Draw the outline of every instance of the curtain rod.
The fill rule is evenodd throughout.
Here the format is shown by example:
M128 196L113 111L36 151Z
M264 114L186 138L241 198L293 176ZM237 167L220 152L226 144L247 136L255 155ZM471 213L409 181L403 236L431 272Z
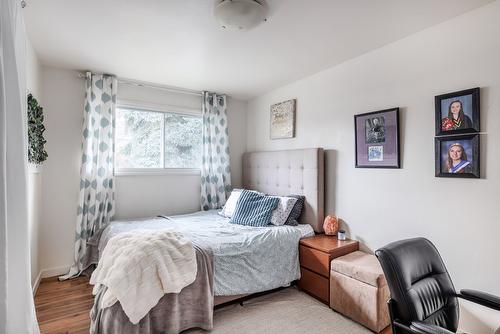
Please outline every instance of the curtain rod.
M118 83L128 85L155 89L162 90L175 93L179 93L198 96L202 96L202 92L186 89L172 87L161 85L154 84L146 82L128 79L122 78L117 78ZM80 72L78 75L79 78L86 78L85 73Z

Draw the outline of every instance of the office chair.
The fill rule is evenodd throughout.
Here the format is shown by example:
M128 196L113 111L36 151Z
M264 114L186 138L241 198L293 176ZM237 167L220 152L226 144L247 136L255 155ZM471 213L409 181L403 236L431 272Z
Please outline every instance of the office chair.
M500 298L483 292L472 290L462 290L457 294L449 274L438 251L430 241L424 238L414 238L391 243L379 249L375 253L382 267L391 293L391 297L388 302L389 312L393 334L451 334L457 331L459 316L459 307L458 298L460 298L500 311Z

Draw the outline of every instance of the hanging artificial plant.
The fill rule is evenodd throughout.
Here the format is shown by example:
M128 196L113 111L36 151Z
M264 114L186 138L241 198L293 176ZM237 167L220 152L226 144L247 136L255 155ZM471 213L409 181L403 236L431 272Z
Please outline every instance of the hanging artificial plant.
M42 163L47 159L48 155L44 148L46 141L43 136L45 129L43 122L44 120L43 112L43 108L39 106L38 101L31 95L33 94L28 94L27 102L28 108L27 107L28 113L28 158L29 162L38 165Z

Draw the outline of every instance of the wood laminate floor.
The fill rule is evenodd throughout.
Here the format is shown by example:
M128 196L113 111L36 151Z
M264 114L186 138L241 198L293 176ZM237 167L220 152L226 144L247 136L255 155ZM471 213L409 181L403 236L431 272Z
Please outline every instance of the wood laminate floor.
M93 303L92 287L88 282L88 278L84 276L75 279L59 282L56 277L52 278L43 279L40 284L35 296L35 306L41 334L89 333L89 328L90 322L89 313Z
M55 277L42 280L35 296L35 306L41 334L60 334L89 333L90 320L89 315L93 303L92 286L88 284L88 278L83 276L75 279L59 282ZM392 334L390 328L386 328L381 334ZM311 329L308 333L314 333Z

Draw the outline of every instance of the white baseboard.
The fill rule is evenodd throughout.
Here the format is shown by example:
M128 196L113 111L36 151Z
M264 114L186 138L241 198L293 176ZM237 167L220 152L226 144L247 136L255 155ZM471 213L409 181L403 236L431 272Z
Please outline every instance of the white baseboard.
M42 276L41 278L42 272L43 271L40 271L37 276L34 283L33 284L32 289L33 295L34 297L36 293L40 283Z
M35 295L41 281L41 279L46 278L54 277L56 276L60 276L68 273L70 266L60 266L62 267L57 267L48 269L44 269L40 271L33 285L33 295Z

